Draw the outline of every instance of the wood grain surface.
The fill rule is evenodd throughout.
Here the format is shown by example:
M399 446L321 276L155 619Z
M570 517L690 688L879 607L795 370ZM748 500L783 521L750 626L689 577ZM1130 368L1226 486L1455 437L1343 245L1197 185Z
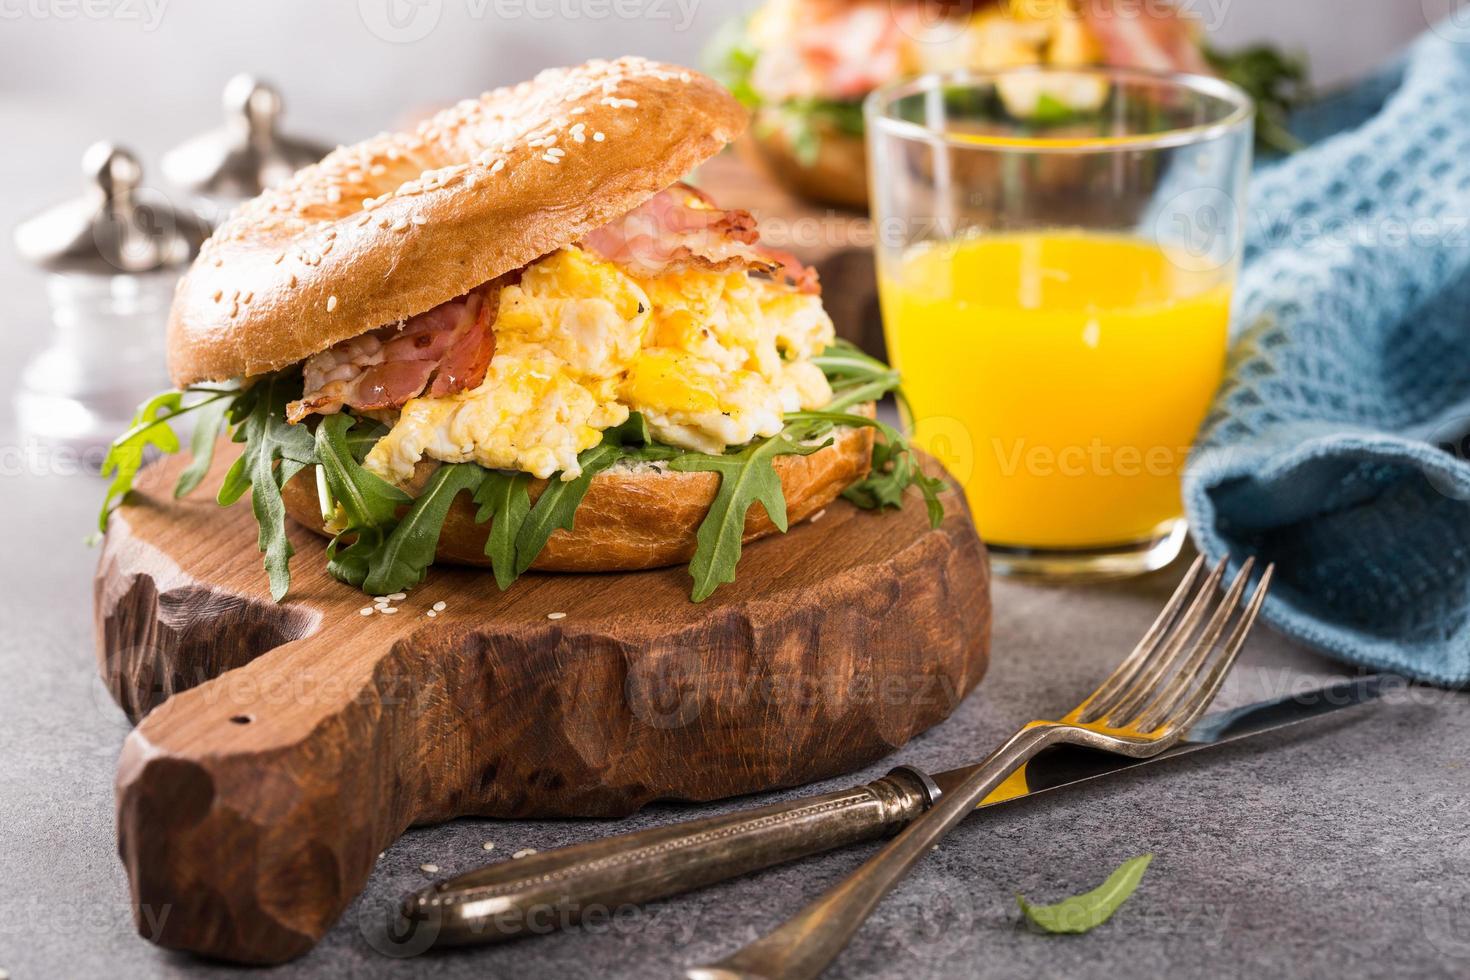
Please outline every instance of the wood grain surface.
M149 467L106 535L94 586L100 671L120 705L141 722L125 744L116 781L118 836L140 929L162 945L253 964L280 962L309 950L359 891L380 852L410 825L460 816L618 816L657 799L705 800L814 781L871 763L947 716L985 673L990 622L988 564L959 496L950 492L943 528L930 532L917 496L901 513L869 514L838 501L817 521L747 547L736 583L693 605L684 567L616 575L528 575L502 595L486 571L438 568L391 613L360 614L372 601L326 575L322 541L295 526L292 593L283 605L270 602L248 505L220 509L211 498L236 447L222 445L213 472L192 498L176 502L169 492L183 459Z

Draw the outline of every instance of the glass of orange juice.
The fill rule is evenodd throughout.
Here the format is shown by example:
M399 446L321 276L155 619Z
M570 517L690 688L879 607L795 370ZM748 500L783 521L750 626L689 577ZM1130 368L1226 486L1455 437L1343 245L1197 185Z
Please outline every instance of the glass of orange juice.
M1219 79L1118 69L1028 69L930 74L874 92L866 104L870 179L882 312L890 359L903 375L913 437L963 484L973 517L999 571L1052 576L1127 574L1160 568L1177 557L1185 533L1179 479L1191 443L1223 375L1232 292L1241 250L1253 137L1253 106L1245 92Z

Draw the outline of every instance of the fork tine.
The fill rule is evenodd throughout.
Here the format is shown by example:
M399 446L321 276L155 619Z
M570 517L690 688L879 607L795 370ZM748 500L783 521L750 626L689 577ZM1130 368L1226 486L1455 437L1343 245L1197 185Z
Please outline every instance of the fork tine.
M1099 717L1112 727L1126 727L1189 648L1189 642L1213 603L1216 591L1224 573L1227 559L1222 558L1200 588L1187 612L1174 629L1160 650L1117 702Z
M1243 647L1264 602L1274 573L1274 564L1268 564L1246 608L1224 646L1224 652L1215 662L1205 680L1159 729L1160 734L1188 730L1205 711L1218 692Z
M1204 663L1216 646L1232 616L1238 611L1254 565L1254 560L1248 557L1235 576L1228 590L1208 623L1196 641L1191 645L1189 655L1169 677L1166 683L1130 723L1130 727L1149 732L1173 713L1198 677Z
M1160 639L1171 629L1192 589L1205 560L1203 554L1195 560L1161 612L1132 651L1105 681L1068 716L1081 721L1088 721L1098 716L1116 697L1131 680L1143 663L1156 647Z

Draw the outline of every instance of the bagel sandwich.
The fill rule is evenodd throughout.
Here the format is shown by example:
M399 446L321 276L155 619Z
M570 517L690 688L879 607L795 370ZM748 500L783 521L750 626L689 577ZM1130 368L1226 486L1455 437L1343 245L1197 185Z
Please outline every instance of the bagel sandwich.
M193 416L192 461L179 478L178 496L202 482L221 432L244 446L217 494L224 506L250 495L273 598L289 591L288 517L326 537L330 573L370 594L387 595L418 585L434 561L489 567L502 589L527 570L609 572L690 563L695 601L733 579L741 545L819 512L840 494L866 507L897 507L915 486L938 522L937 481L922 474L903 435L875 419L872 404L898 386L896 373L836 339L814 270L763 244L751 213L726 209L682 178L742 132L748 115L724 87L684 68L628 58L551 71L445 110L410 133L384 134L337 151L235 211L208 241L178 287L168 323L168 367L177 388L149 400L107 455L103 529L150 451L181 448L170 422Z
M904 76L960 69L987 71L1028 66L1075 68L1103 65L1156 71L1219 74L1244 87L1259 106L1258 134L1264 149L1286 151L1296 146L1285 126L1286 114L1305 97L1305 64L1264 45L1227 53L1209 47L1187 4L1162 1L1146 4L1113 0L766 0L750 16L729 22L712 43L706 59L712 72L754 113L754 123L739 149L795 194L822 203L864 210L868 201L862 100L873 90ZM1010 79L998 90L1011 116L1050 125L1090 113L1108 93L1080 79L1074 84L1042 88L1031 79Z

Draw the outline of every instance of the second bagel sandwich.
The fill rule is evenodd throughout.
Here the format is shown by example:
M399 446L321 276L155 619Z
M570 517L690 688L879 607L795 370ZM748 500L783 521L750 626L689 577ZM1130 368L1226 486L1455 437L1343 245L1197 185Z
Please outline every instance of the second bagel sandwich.
M205 245L177 292L169 322L168 365L177 389L150 400L108 455L103 472L113 476L101 523L127 492L148 448L178 449L169 421L186 411L196 417L193 453L177 492L188 493L204 478L221 430L245 446L217 494L222 505L250 495L274 598L289 589L287 515L331 539L326 555L333 576L375 595L416 586L435 559L489 566L503 589L525 570L616 571L690 562L696 601L733 579L741 545L819 511L840 494L866 507L900 506L907 488L918 487L937 523L939 482L923 474L901 434L873 418L872 403L898 387L896 372L836 340L813 269L762 243L752 214L724 208L680 179L741 132L747 114L721 86L687 69L629 58L552 71L447 109L411 133L387 134L339 150L238 210Z

